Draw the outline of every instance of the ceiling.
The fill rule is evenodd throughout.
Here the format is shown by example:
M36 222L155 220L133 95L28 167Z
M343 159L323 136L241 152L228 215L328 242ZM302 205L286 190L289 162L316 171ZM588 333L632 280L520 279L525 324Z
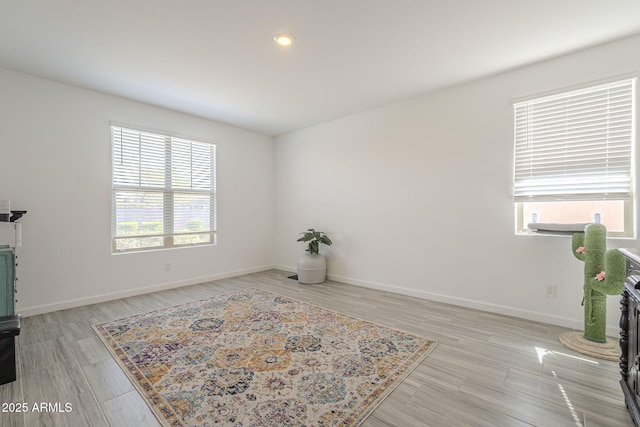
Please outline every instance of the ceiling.
M640 0L631 0L259 0L0 0L0 67L113 94L272 135L284 133L412 97L640 32ZM287 31L295 36L295 44L287 49L275 45L273 35Z

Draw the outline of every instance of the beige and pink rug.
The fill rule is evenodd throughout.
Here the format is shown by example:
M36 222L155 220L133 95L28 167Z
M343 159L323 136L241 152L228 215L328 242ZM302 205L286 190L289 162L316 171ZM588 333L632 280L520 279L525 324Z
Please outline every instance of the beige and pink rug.
M435 347L435 341L352 317L259 289L246 289L215 297L95 325L95 330L161 422L169 426L352 426L360 424L379 404Z

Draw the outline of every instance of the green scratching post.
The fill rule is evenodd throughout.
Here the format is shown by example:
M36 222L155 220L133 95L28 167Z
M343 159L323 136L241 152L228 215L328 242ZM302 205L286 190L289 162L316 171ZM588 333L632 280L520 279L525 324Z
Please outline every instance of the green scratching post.
M606 250L606 226L594 223L586 226L584 232L572 234L572 251L576 258L584 262L584 283L583 287L584 297L583 301L584 309L584 333L569 333L560 335L560 341L568 347L579 352L604 359L616 360L621 356L617 341L606 339L606 295L618 295L622 292L626 275L626 264L624 256L617 249Z

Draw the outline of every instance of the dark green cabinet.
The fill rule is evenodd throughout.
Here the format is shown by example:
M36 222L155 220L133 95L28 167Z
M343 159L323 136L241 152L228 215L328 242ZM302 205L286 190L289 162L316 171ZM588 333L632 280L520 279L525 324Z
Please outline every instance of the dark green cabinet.
M15 313L15 283L16 285L15 254L13 248L0 248L0 316L13 316Z

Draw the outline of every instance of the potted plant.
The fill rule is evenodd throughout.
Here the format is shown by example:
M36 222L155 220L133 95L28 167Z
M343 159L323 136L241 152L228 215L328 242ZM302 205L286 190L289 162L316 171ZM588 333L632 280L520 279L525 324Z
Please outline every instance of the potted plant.
M323 254L319 253L320 244L331 245L332 242L325 232L309 229L301 233L303 235L296 241L307 243L308 247L305 254L302 255L298 261L297 268L299 283L306 284L312 284L321 283L326 280L326 260Z

